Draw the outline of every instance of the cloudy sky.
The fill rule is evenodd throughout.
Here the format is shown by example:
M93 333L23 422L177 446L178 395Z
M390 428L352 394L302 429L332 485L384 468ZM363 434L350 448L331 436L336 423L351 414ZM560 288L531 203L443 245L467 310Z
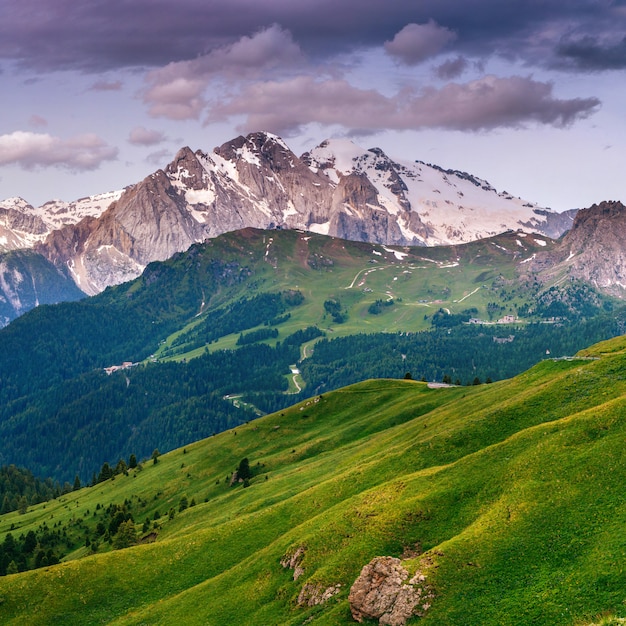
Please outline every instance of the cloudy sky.
M329 137L349 137L365 148L377 146L398 160L420 160L466 171L486 179L497 188L557 210L586 206L607 199L626 199L623 169L626 159L626 0L301 0L89 0L0 0L0 199L19 195L35 205L56 197L68 200L125 186L166 165L181 145L208 151L240 134L263 129L281 135L298 155Z

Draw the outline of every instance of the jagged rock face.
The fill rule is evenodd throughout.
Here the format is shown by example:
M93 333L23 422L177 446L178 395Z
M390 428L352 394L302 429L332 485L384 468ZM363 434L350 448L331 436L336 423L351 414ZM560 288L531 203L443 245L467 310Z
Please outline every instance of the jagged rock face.
M573 227L563 240L563 253L567 251L567 257L562 263L569 267L569 276L589 282L604 292L622 297L626 294L626 208L621 202L609 201L579 211L574 221Z
M333 195L332 215L327 234L341 238L358 241L369 241L400 245L406 242L398 224L383 207L379 204L377 190L364 173L352 173L340 179Z
M414 615L422 616L428 609L434 594L425 583L426 577L418 572L407 584L408 573L399 559L391 557L376 557L364 567L349 591L349 599L352 616L358 623L367 620L378 619L380 624L391 626L404 626L409 618Z
M21 249L31 248L44 241L47 236L54 231L68 225L76 224L86 217L99 217L109 205L121 195L122 191L116 191L82 198L70 203L57 200L47 202L37 209L21 198L9 198L0 202L0 252Z
M117 196L104 212L95 210L95 196L80 204L86 216L98 221L64 226L62 235L53 232L39 250L63 270L71 272L80 288L90 294L139 275L148 262L165 259L197 242L245 227L302 229L347 239L397 245L432 245L461 243L512 229L540 230L549 226L553 235L559 227L551 222L553 214L504 193L498 194L488 183L461 172L449 171L419 162L402 164L389 159L381 149L364 150L344 139L328 141L298 158L279 137L266 133L255 133L238 137L209 153L182 148L170 164ZM64 208L51 204L46 213L48 230L54 207L57 221Z
M49 230L45 223L39 215L34 214L34 208L26 203L13 202L7 207L0 206L0 251L5 252L22 248L27 248L47 234Z
M61 273L50 263L46 259L32 251L24 251L20 250L6 253L0 255L0 327L4 326L20 315L40 304L51 304L62 301L81 299L85 295L78 289L73 281Z

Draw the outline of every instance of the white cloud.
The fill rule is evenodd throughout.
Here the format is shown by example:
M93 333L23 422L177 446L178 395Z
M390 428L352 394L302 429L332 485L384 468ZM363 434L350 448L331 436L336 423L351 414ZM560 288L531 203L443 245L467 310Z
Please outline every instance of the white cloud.
M431 20L425 24L408 24L396 34L393 40L385 42L384 47L388 54L409 65L416 65L437 54L449 43L456 39L456 34L448 28L442 27Z
M118 149L108 145L95 134L85 134L66 139L52 136L46 133L37 133L22 131L16 131L10 134L0 135L0 165L16 164L26 169L34 169L40 167L59 167L74 170L92 170L98 168L103 161L113 160L117 157Z

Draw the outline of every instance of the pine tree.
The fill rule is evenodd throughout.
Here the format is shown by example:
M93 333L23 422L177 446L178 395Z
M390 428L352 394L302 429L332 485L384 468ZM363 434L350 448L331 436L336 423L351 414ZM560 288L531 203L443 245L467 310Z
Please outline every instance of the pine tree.
M126 548L137 543L137 534L134 522L130 519L122 523L121 523L115 536L113 543L113 548L119 549Z
M5 494L0 510L0 514L4 514L9 512L12 510L10 501L9 496Z
M250 467L248 457L241 460L237 469L237 478L243 480L249 479L253 476Z
M21 515L25 514L27 512L28 506L28 501L26 497L25 496L21 496L18 501L18 510Z

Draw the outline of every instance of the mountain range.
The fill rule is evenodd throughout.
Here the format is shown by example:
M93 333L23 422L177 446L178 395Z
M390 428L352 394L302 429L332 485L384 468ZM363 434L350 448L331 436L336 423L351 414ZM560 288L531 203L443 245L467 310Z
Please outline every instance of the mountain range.
M182 148L170 164L123 190L89 197L70 203L51 201L36 209L18 197L0 202L0 245L6 250L31 247L83 292L91 296L109 286L137 277L149 262L166 259L196 243L239 228L294 228L351 240L398 245L427 246L464 243L510 230L541 233L555 239L571 227L575 209L561 214L496 190L486 181L464 172L446 169L419 161L405 163L391 159L379 148L364 150L348 140L328 140L298 158L279 137L259 132L227 142L210 153Z

